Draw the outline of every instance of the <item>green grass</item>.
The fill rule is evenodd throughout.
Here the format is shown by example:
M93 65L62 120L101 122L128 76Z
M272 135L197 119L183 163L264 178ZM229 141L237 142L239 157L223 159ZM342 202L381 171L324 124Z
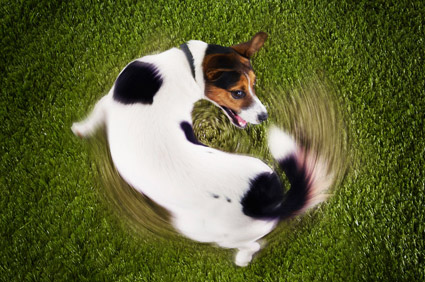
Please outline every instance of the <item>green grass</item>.
M0 10L1 61L0 134L1 235L0 281L327 281L425 281L424 265L425 211L425 158L424 27L425 7L422 1L259 1L200 1L183 5L169 1L104 1L1 1ZM178 238L172 239L143 231L137 236L123 224L102 199L102 189L95 157L90 152L90 144L72 136L69 125L84 116L99 98L108 91L120 70L131 60L144 54L167 49L190 39L228 45L247 40L258 30L268 31L270 38L253 62L258 78L258 95L273 113L293 113L303 101L297 90L312 77L321 77L330 82L343 123L338 125L341 135L334 137L346 145L343 161L348 165L329 202L312 213L283 224L269 236L269 244L247 269L233 266L232 252ZM237 131L223 123L223 115L219 121L197 131L211 146L265 157L264 126ZM271 115L271 119L290 126L296 117ZM212 107L204 106L208 112L216 113ZM278 105L286 108L273 110Z

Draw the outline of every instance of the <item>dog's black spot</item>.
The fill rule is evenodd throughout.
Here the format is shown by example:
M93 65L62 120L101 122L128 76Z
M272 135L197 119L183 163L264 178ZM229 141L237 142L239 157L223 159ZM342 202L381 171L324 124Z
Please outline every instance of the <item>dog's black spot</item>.
M163 81L156 68L153 64L138 61L134 61L125 68L116 80L113 96L115 100L124 104L132 104L137 103L148 104L152 104L155 95L160 88Z
M290 217L297 211L301 209L305 204L307 200L310 187L310 178L307 174L305 167L301 166L301 167L297 164L296 157L293 155L278 162L280 167L285 173L290 183L291 187L285 195L285 205L281 209L281 219L285 218Z
M278 162L285 173L292 187L284 195L278 176L274 173L264 173L259 175L252 180L250 188L241 201L243 208L243 212L247 215L252 217L265 219L270 218L278 218L282 220L293 216L304 207L309 197L309 190L311 187L311 181L310 177L307 173L305 166L301 165L297 162L296 156L293 155Z
M239 72L233 71L224 71L219 73L217 79L216 79L211 83L217 87L224 89L228 89L230 88L237 83L240 79L241 74Z
M229 54L235 52L232 48L228 47L220 46L221 45L208 44L205 54L205 55L218 54Z
M229 203L233 202L232 201L230 198L226 197L227 202Z
M210 60L209 65L211 67L216 69L231 70L235 69L240 63L240 62L233 57L225 55L216 55L218 56L214 56L214 58Z
M220 196L216 194L212 194L212 197L216 199L220 198L218 197Z
M293 183L295 184L298 180L298 183L301 179L304 180L304 175L303 173L302 177L297 177L303 171L300 171L298 166L296 160L295 156L292 155L290 156L280 160L278 160L279 167L284 171L288 179L291 184Z
M186 121L184 121L180 123L180 126L184 133L187 140L192 143L196 145L199 145L207 147L207 146L200 142L198 140L195 135L192 127L190 123Z
M284 195L282 185L276 173L266 173L268 172L257 175L250 183L250 187L248 191L244 196L241 201L243 209L243 213L248 216L255 218L272 218L279 217L279 208L282 203Z

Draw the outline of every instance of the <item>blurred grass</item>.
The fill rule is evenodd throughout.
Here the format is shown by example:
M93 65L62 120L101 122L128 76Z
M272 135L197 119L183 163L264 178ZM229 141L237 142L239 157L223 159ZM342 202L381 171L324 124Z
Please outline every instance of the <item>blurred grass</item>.
M0 122L0 171L1 233L0 281L7 281L294 281L328 280L333 281L424 281L425 189L424 164L424 110L425 106L424 79L424 24L425 6L422 1L201 1L182 4L168 1L3 1L0 6L1 73ZM270 94L282 96L279 101L290 103L282 112L290 113L296 109L288 96L297 97L298 90L310 77L325 77L332 83L347 135L350 170L335 191L334 197L317 211L284 224L270 236L270 244L249 267L242 269L232 265L232 252L183 240L169 240L148 233L135 237L98 197L102 192L95 161L89 154L89 145L73 137L69 129L72 122L83 117L99 97L108 91L120 70L131 60L144 54L163 50L191 39L226 45L248 40L258 30L268 31L270 39L252 62L258 78L257 94L271 110L277 104ZM264 125L235 133L219 123L217 127L205 126L206 141L225 150L247 152L259 156L266 155ZM290 127L292 123L282 117L282 122Z

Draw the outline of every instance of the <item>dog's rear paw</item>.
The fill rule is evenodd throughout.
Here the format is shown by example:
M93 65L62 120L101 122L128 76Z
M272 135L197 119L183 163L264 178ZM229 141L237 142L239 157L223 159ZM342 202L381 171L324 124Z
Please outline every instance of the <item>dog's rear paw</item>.
M235 264L240 267L245 267L250 263L252 259L253 253L250 251L242 250L244 251L238 251L238 252L235 259Z
M235 259L235 263L237 266L244 267L248 265L251 261L254 254L259 251L261 247L259 243L255 242L254 242L249 245L249 246L244 248L240 248L236 255Z

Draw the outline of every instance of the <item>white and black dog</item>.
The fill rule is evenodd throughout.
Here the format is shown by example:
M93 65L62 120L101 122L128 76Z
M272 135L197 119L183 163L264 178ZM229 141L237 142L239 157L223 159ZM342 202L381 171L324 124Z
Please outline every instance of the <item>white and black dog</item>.
M108 141L113 162L120 174L127 183L166 209L171 213L173 226L184 235L196 241L217 243L221 247L238 249L234 263L245 267L260 248L258 240L273 230L279 221L301 213L325 199L324 192L330 185L326 164L313 153L298 146L290 136L276 128L269 129L269 143L270 151L288 177L292 188L285 194L278 175L262 161L252 157L227 153L205 146L196 139L192 127L191 113L195 102L201 99L207 99L222 109L236 127L244 128L247 123L258 124L267 118L267 111L254 93L255 76L250 63L250 57L262 47L268 35L260 31L250 41L230 47L211 45L201 41L192 41L159 54L145 56L130 63L122 70L108 94L100 99L87 119L72 126L73 133L81 137L89 137L101 123L106 125Z

